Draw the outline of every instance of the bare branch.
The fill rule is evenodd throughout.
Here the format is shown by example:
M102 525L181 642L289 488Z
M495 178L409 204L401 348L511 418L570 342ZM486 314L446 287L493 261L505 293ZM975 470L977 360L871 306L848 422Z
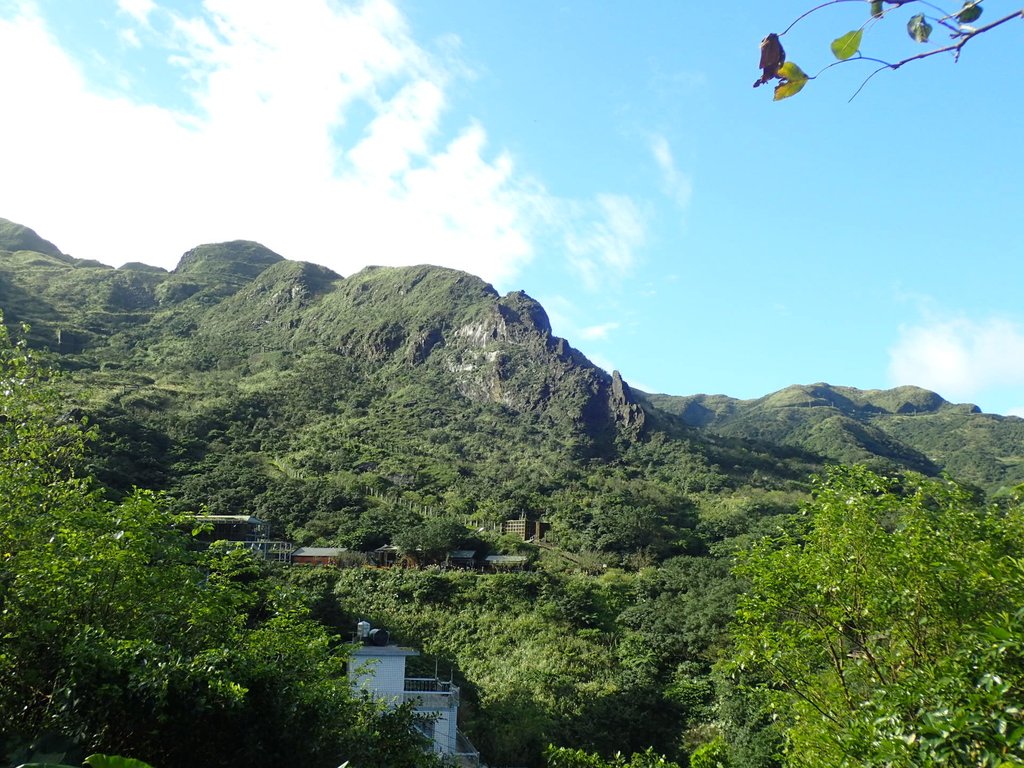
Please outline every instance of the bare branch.
M861 84L847 102L849 103L854 99L874 76L883 71L892 67L889 63L872 72Z
M942 53L953 52L957 59L961 50L970 40L977 36L1009 21L1020 18L1024 18L1024 8L1023 8L988 24L962 33L962 37L956 42L946 46L921 53L894 63L888 63L866 57L853 57L845 61L835 62L831 66L849 61L860 60L875 61L884 65L871 73L861 84L847 102L852 102L872 78L880 72L889 69L894 71L906 64Z
M966 43L975 37L1007 22L1019 18L1024 18L1024 8L1023 8L988 24L975 28L968 32L964 32L962 37L956 42L946 46L921 53L888 66L895 70L908 63L946 52L953 52L957 56Z
M783 32L778 35L781 37L787 33L801 20L821 9L829 6L845 2L863 2L866 0L830 0L810 9L794 20Z
M1024 19L1024 7L990 23L967 31L960 30L960 37L957 41L946 46L926 51L893 63L885 62L881 60L858 55L847 60L834 62L817 73L816 77L826 70L833 66L859 60L876 62L884 65L871 73L860 85L848 101L852 102L872 78L880 72L889 69L894 71L909 63L943 53L953 52L955 58L959 57L960 50L973 38L1005 23L1015 19Z

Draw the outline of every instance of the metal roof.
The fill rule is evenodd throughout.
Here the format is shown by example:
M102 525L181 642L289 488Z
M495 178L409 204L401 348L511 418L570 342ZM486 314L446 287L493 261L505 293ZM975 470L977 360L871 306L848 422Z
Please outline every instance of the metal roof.
M346 548L336 547L299 547L292 552L293 557L299 556L322 557L334 557L347 550Z
M257 525L265 525L267 521L248 515L196 515L194 519L200 522L209 522L211 523L224 522L245 523Z

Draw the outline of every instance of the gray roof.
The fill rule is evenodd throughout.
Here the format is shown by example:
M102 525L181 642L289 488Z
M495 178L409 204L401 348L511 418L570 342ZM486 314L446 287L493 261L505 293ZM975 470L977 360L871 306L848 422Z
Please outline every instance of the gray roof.
M456 559L474 559L476 554L476 550L455 550L448 553L449 558Z
M416 656L420 655L419 651L411 648L390 644L386 646L379 646L359 644L352 646L351 655L357 657L410 656Z
M195 518L197 521L215 523L222 522L245 523L256 525L265 525L266 522L253 516L245 515L196 515Z
M523 555L490 555L485 558L486 562L493 564L515 564L527 562L527 557Z
M292 552L293 557L299 556L322 557L334 557L347 550L346 548L334 547L299 547Z

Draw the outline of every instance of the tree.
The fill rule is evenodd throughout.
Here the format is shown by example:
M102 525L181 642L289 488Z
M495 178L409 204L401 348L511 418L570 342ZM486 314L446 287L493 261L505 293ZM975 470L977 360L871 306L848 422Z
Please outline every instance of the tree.
M855 97L873 76L885 70L896 70L906 64L941 54L950 54L956 62L967 43L979 36L1016 19L1024 19L1024 7L979 26L975 24L983 14L982 0L965 0L960 8L948 12L925 0L829 0L819 4L802 14L782 32L769 34L762 40L759 67L763 73L754 83L755 88L774 79L779 81L775 88L774 99L779 100L795 95L811 80L815 79L832 67L845 62L862 61L879 65L864 81L851 98ZM814 75L809 75L794 62L787 60L781 39L801 20L818 11L844 2L861 2L869 5L867 18L859 28L846 32L832 41L831 51L835 61L823 67ZM885 23L895 15L915 11L906 21L907 34L916 44L930 44L933 31L938 27L949 33L949 41L892 62L861 53L861 45L865 36L877 23Z
M430 517L419 524L399 532L394 536L394 542L404 553L415 558L422 563L435 563L443 561L449 551L455 549L468 533L466 527L456 520L444 517Z
M605 760L599 755L576 749L561 747L550 746L545 750L546 768L681 768L678 764L667 760L664 756L656 754L652 749L635 753L628 759L619 752L609 760Z
M242 549L201 553L190 545L190 516L174 515L161 495L137 491L118 502L107 500L103 489L81 472L91 431L68 411L51 383L52 375L22 345L12 345L0 321L0 759L26 760L44 738L72 756L98 750L134 755L162 768L185 766L269 766L292 764L331 767L348 758L366 764L416 767L437 764L423 750L408 709L389 710L354 696L345 673L345 652L332 635L294 606L296 600L264 578L263 566Z
M968 490L948 480L931 480L919 476L883 477L862 468L832 468L816 485L803 536L787 535L758 544L742 558L736 572L750 587L740 600L732 632L735 646L726 669L737 679L755 679L787 731L786 763L793 766L946 765L998 766L1024 760L1024 726L1019 725L1024 703L1024 518L1020 504L1006 511L981 502Z

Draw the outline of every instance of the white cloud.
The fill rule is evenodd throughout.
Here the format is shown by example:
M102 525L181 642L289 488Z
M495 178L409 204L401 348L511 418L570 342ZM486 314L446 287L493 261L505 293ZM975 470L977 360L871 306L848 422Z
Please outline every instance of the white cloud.
M117 263L139 260L171 267L185 250L200 243L239 238L256 239L288 258L320 262L346 274L366 264L436 263L468 270L494 282L509 281L533 256L536 246L535 220L548 220L557 206L538 183L519 172L507 152L489 150L485 128L469 119L450 127L449 84L468 72L453 56L456 45L447 37L440 57L414 42L403 16L386 0L343 6L324 0L299 0L286 4L253 3L248 0L207 0L198 16L182 16L148 0L119 0L119 7L138 27L120 32L121 40L159 47L180 82L178 97L166 103L194 103L193 110L173 109L111 92L111 83L89 84L79 63L64 51L41 16L27 10L0 21L0 70L27 73L5 83L5 103L18 106L0 121L0 146L18 148L5 154L0 215L30 226L75 255ZM587 257L621 270L631 261L633 217L624 201L612 199L597 204L606 219L585 249Z
M148 24L149 16L155 9L155 3L151 0L117 0L118 10L130 16L139 23L144 25Z
M607 339L611 332L619 328L620 324L616 322L608 322L601 324L582 328L580 332L582 338L588 340L602 340Z
M123 29L119 31L119 36L122 42L128 47L137 49L142 47L142 43L137 32L133 29Z
M608 373L612 373L616 368L613 362L608 358L600 354L596 354L584 353L589 360L595 365Z
M687 208L691 201L693 193L692 180L677 169L671 148L666 137L654 134L651 138L651 151L662 174L662 189L681 208Z
M958 317L951 319L926 318L921 324L901 328L898 340L890 350L889 376L894 384L914 384L936 391L948 399L977 402L984 393L1003 388L1024 387L1024 326L1005 319L995 318L980 320Z
M616 280L626 275L635 264L637 251L646 241L646 224L640 211L631 198L622 195L602 194L597 196L595 203L583 210L577 203L573 227L566 235L565 242L571 262L588 288L595 290L610 281Z

